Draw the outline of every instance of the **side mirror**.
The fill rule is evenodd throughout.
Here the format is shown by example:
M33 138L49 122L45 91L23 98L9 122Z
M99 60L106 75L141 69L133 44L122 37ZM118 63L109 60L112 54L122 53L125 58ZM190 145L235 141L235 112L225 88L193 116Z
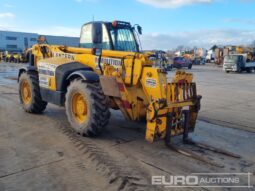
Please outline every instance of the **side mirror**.
M139 25L137 25L137 30L140 35L142 35L142 27Z
M101 44L102 42L102 24L100 23L93 23L92 28L92 40L93 44Z

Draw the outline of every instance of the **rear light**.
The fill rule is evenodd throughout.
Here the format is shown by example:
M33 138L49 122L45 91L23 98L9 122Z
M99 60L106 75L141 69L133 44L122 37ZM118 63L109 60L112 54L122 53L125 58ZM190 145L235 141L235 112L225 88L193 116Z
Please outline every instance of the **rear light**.
M117 27L118 23L117 21L113 21L112 24L113 27Z

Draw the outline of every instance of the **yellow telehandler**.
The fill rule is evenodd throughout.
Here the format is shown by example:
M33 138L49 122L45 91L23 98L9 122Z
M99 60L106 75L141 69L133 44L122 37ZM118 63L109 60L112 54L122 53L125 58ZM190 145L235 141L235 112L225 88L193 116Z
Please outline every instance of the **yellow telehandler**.
M29 53L29 66L24 68L20 69L18 78L20 101L25 111L31 113L40 113L45 110L48 102L61 106L65 106L68 119L72 128L81 135L92 136L98 135L105 127L109 123L110 113L109 108L116 109L120 109L127 120L138 121L145 119L147 124L145 137L147 141L152 142L157 137L164 138L167 145L176 151L186 155L210 163L210 162L201 156L196 156L192 153L181 150L171 144L171 137L178 135L183 135L183 139L185 143L196 144L188 139L188 133L194 131L196 121L200 107L201 96L197 95L196 84L192 81L193 75L179 70L169 83L164 69L152 67L152 62L149 58L149 54L144 54L140 52L137 37L142 31L141 27L137 24L134 28L129 22L115 21L113 22L91 22L82 26L80 40L80 48L53 45L49 45L44 42L39 40L37 44L33 46Z

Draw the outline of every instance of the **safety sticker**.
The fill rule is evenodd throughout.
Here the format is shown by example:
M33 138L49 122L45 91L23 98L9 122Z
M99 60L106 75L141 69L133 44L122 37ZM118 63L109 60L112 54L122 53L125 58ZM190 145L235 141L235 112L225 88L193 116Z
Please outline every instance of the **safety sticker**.
M152 88L156 88L157 83L156 79L151 78L147 78L146 81L146 86Z
M38 65L39 75L40 73L40 71L44 74L50 75L49 74L54 76L56 68L57 68L57 65L55 64L47 63L43 62L39 62Z
M49 63L41 62L38 63L39 80L39 84L42 88L43 87L49 88L49 79L50 77L54 77L55 76L55 72L57 67L57 65Z
M44 75L39 75L39 86L48 88L49 80L48 76Z

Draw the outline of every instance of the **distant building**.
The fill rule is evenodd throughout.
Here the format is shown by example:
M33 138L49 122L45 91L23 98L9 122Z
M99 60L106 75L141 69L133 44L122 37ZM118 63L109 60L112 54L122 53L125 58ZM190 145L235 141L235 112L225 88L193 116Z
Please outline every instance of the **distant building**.
M38 34L32 33L15 32L7 31L0 31L0 50L15 51L21 52L22 51L26 48L30 47L36 43L37 41Z
M29 48L33 45L37 43L37 39L40 34L34 33L17 32L7 31L0 31L0 51L20 52L22 52L24 49ZM49 35L44 35L46 38L48 44L61 45L63 45L77 47L79 46L79 38L77 37L54 36Z
M76 37L72 37L58 36L44 35L46 38L48 44L59 45L63 45L68 46L77 47L79 46L80 38Z

